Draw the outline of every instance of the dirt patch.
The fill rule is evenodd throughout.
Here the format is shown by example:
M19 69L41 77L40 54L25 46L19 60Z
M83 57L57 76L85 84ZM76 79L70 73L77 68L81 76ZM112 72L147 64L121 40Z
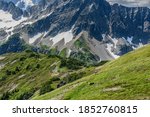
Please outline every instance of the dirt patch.
M18 87L18 84L14 84L14 86L13 84L10 90L10 92L14 90Z
M141 96L136 98L139 100L150 100L150 96Z
M0 63L0 70L4 68L5 64Z
M17 62L17 60L15 60L9 64L11 64L11 65Z
M146 79L149 81L150 81L150 78Z
M24 73L22 76L21 74L18 78L20 79L24 77L25 76L26 76Z
M119 86L118 87L106 88L101 91L105 92L108 92L121 90L122 88L123 87Z
M5 57L0 56L0 60L6 59L5 58Z
M4 63L0 63L0 70L4 68L5 64ZM6 58L2 56L0 56L0 57L0 61L4 59Z

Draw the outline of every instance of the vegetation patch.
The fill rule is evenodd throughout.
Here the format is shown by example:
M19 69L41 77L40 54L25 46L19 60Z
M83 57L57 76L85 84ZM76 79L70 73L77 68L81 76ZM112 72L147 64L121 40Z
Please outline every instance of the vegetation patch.
M61 99L82 100L100 100L98 99L104 100L115 99L113 100L132 99L136 99L134 100L141 99L150 99L150 91L149 93L150 85L149 79L150 77L150 47L149 45L129 53L123 56L116 60L107 63L100 67L96 67L92 75L88 75L88 76L84 75L83 77L64 86L59 88L59 89L41 96L32 99Z
M46 82L45 82L40 89L40 95L44 94L53 90L55 90L51 87L52 81L51 80Z

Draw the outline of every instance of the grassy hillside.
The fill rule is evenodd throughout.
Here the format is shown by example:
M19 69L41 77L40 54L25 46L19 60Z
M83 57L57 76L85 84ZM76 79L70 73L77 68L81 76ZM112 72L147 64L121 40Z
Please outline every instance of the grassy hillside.
M70 100L77 99L150 99L150 46L146 46L135 51L129 53L124 56L123 56L116 60L108 63L101 67L94 68L95 72L94 73L90 75L76 81L68 84L49 93L39 96L37 95L31 99L72 99Z
M84 63L74 59L68 58L62 58L58 56L50 55L38 54L30 51L26 51L26 52L7 54L2 56L0 56L0 99L30 99L36 96L39 96L52 91L76 80L89 75L93 73L94 69L94 67L84 68L85 64Z
M123 56L116 60L107 63L102 66L100 65L104 63L102 63L97 66L91 66L87 67L84 63L74 59L70 58L62 58L58 56L41 54L28 51L17 53L6 54L0 57L0 99L61 99L65 99L69 100L78 99L135 99L150 99L150 46L146 46Z

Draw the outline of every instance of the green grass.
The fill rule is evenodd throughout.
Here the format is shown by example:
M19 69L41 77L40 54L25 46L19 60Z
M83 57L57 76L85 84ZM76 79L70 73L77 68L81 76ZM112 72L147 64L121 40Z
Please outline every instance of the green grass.
M4 68L0 71L0 76L4 76L3 75L6 77L5 80L1 81L0 84L0 94L2 94L6 92L12 92L17 89L17 92L16 92L9 96L11 97L8 99L17 99L25 92L30 92L33 88L38 89L40 88L42 83L45 82L50 79L52 75L52 71L49 70L51 65L52 64L59 61L59 58L55 57L51 58L49 58L46 56L41 54L31 53L33 52L29 53L23 52L24 53L12 54L6 55L6 58L0 63L4 63L6 64Z
M79 60L84 61L89 65L93 64L97 64L97 63L99 60L97 56L91 53L93 52L89 51L91 50L89 47L89 46L86 40L86 36L85 38L84 35L81 35L81 37L79 37L79 39L74 42L74 45L75 49L79 52L73 53L72 52L70 57L75 58Z
M87 45L85 40L83 36L82 35L79 39L74 42L74 44L77 49L84 48L89 49L89 47Z
M3 64L5 68L0 69L0 98L3 99L30 99L36 96L38 96L44 94L53 90L57 89L59 84L62 82L66 82L62 86L81 78L83 76L87 76L88 74L92 74L92 70L95 68L84 68L84 64L78 64L79 61L70 61L73 59L66 59L67 60L63 66L61 66L61 65L65 59L54 55L47 55L36 53L29 51L24 51L26 52L17 53L13 53L4 55L2 56L6 58L0 60L0 65ZM82 73L84 69L90 69L85 72L85 74L81 76L80 71ZM72 64L73 68L68 68L68 64ZM75 79L72 79L68 76L71 76ZM67 78L69 82L66 81Z
M40 54L29 51L18 53L5 54L3 59L0 59L0 65L4 65L4 67L0 69L0 99L34 99L38 100L41 99L45 100L50 99L81 100L85 100L113 99L111 100L118 99L150 99L150 46L146 46L135 51L129 53L125 55L114 61L108 62L103 65L99 64L101 66L90 66L86 68L84 64L76 64L80 61L72 61L71 57L66 59L53 55L49 55ZM77 65L80 67L75 67L76 69L71 68L70 69L68 65L72 66ZM64 60L66 61L64 65Z
M49 93L40 96L36 96L31 99L52 99L83 100L97 100L101 99L104 100L108 99L112 100L127 99L134 99L132 100L139 99L150 99L150 47L149 45L129 53L123 56L116 60L106 63L104 66L95 68L95 69L94 73L80 79L76 81L66 85Z
M67 56L67 48L64 48L59 54L61 57L66 58Z

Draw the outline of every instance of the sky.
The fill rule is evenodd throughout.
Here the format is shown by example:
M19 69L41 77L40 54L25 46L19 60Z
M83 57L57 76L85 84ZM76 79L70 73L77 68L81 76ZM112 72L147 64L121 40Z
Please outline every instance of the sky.
M118 3L126 6L145 6L150 7L150 0L106 0L112 4L114 3Z

